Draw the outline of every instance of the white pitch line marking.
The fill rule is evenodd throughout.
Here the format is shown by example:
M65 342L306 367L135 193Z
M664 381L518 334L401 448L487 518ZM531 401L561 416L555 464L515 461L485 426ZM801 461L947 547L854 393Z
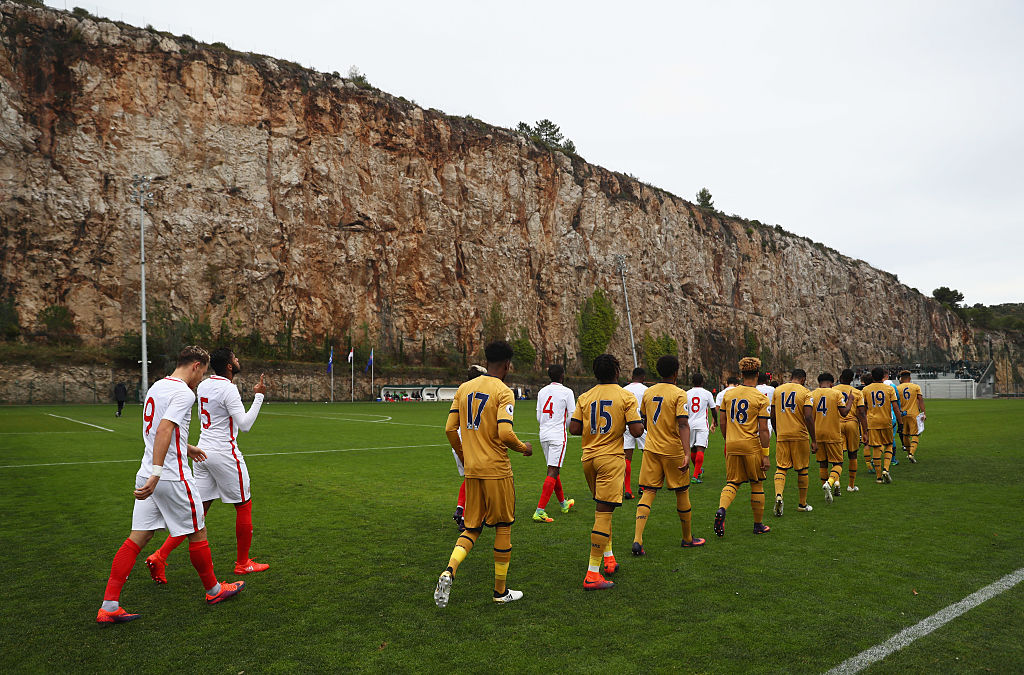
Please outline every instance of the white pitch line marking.
M413 445L353 448L342 448L318 450L302 450L262 453L245 453L245 457L301 454L316 454L379 450L428 448L435 447L449 447L447 443L441 444ZM27 464L17 465L0 465L0 470L6 469L40 467L51 466L64 466L132 462L140 462L141 458L127 459L101 460L69 462Z
M1012 588L1024 579L1024 568L1020 568L957 602L924 619L918 623L901 631L885 642L875 646L843 662L829 671L826 675L850 675L858 672L907 646L916 640L929 634L947 623L986 601Z
M115 431L104 427L74 419L67 417L62 416L49 413L45 413L52 417L66 420L74 422L106 431L108 432L115 433Z
M24 431L20 432L0 432L0 435L24 435L47 434L71 434L94 433L99 433L96 431L91 431L87 432L83 431Z
M265 412L261 411L261 414L266 414L282 416L302 417L302 418L326 420L339 421L347 421L369 423L378 423L396 425L422 427L440 429L443 431L443 426L431 424L407 423L393 421L393 418L385 416L379 416L387 418L380 420L354 420L341 417L321 416L306 415L297 413L283 413ZM518 436L539 437L539 433L519 433Z

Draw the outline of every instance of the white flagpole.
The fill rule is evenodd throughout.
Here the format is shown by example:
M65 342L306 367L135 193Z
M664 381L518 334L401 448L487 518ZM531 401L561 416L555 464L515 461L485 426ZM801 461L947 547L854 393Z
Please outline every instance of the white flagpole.
M350 345L350 356L349 360L350 364L350 375L351 379L350 386L350 398L351 402L354 402L354 350Z
M331 382L330 386L331 388L331 402L334 403L334 380L333 357L333 345L331 348Z
M375 402L374 383L374 369L375 365L373 359L373 349L371 349L371 402Z

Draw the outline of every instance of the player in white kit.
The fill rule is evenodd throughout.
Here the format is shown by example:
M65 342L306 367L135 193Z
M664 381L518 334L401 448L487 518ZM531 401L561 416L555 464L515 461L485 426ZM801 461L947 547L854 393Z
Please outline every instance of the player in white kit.
M200 347L186 346L179 355L176 368L172 375L156 382L146 393L142 425L145 452L136 479L135 500L131 532L114 557L102 604L96 619L98 623L123 623L140 617L126 612L119 604L120 593L142 549L150 541L155 530L167 528L171 535L189 538L190 558L206 590L206 599L209 604L216 604L235 595L244 588L244 583L217 582L206 534L204 515L197 503L200 496L185 455L199 461L206 458L200 449L187 443L191 411L195 398L194 390L207 370L210 355Z
M689 419L691 454L691 463L693 467L693 474L692 483L702 483L702 479L704 455L708 445L710 433L714 432L717 425L717 406L712 393L703 387L704 377L698 373L693 376L691 381L693 388L687 392L687 411L689 415ZM709 414L713 420L708 421Z
M761 373L758 377L758 383L755 388L767 397L770 403L772 401L775 389L775 387L769 384L769 377L767 373ZM769 437L775 432L769 419L768 425ZM770 416L771 406L768 406L768 412Z
M242 370L238 359L230 349L221 346L210 355L210 366L215 374L198 385L197 392L201 429L198 446L206 454L206 460L195 465L196 484L203 499L204 514L208 511L214 499L236 506L236 562L234 573L239 575L269 570L269 564L252 561L249 556L253 533L250 480L245 460L237 444L237 433L249 431L254 424L263 402L266 389L262 374L259 381L254 387L254 401L246 413L237 387L231 380ZM172 533L158 550L146 559L152 578L159 583L167 583L165 569L168 556L183 540Z
M623 442L626 464L624 480L624 499L633 499L631 488L631 464L634 449L643 450L646 437L646 429L640 437L633 437L627 429L623 437ZM646 376L645 369L638 367L632 371L631 380L624 388L635 396L638 402L643 401L643 396L649 387L643 384Z
M560 503L562 512L567 514L574 504L574 499L565 499L559 473L562 465L567 444L567 423L576 405L573 391L562 384L564 377L564 367L555 363L549 367L547 372L552 382L541 389L537 397L537 413L540 441L547 462L547 475L544 482L541 495L533 518L534 522L552 522L545 509L553 492Z

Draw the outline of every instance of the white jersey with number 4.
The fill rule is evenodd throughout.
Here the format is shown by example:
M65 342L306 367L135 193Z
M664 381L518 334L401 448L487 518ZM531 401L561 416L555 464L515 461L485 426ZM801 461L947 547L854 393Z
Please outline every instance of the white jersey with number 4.
M716 407L715 400L711 392L702 387L695 387L687 392L687 411L689 415L689 425L691 429L709 429L708 418L708 411Z
M541 441L552 441L565 442L567 421L576 407L574 395L571 389L557 382L552 382L544 387L538 392L537 401L537 417L539 425L539 436Z
M146 393L143 414L143 436L145 447L144 455L137 477L148 479L153 473L153 450L157 432L161 420L167 419L177 425L163 462L164 469L159 482L189 480L193 478L187 459L187 445L192 406L195 400L195 395L189 386L182 380L170 376L155 382Z
M226 378L214 375L199 384L196 394L198 398L201 432L197 445L206 453L223 453L230 454L237 450L236 440L239 432L249 431L255 422L264 398L263 394L256 394L248 412L246 412L237 386Z

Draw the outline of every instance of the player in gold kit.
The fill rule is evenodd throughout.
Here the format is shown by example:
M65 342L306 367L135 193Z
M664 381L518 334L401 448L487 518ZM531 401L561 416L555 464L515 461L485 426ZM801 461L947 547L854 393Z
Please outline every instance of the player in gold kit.
M833 387L843 394L845 404L851 407L850 412L842 418L842 434L846 451L848 456L848 468L849 483L847 487L848 492L860 491L855 482L858 466L858 452L867 429L866 422L866 409L862 392L852 386L854 372L848 368L842 371L840 375L840 384Z
M812 447L815 451L826 501L829 505L841 490L840 480L843 467L843 457L846 446L842 434L842 418L850 413L852 406L846 404L844 394L833 387L834 377L828 372L818 375L819 387L811 393L812 421L810 428Z
M676 386L679 368L678 357L667 355L658 359L656 366L661 381L645 391L640 408L647 432L639 479L642 495L636 511L635 535L631 553L636 556L644 555L643 534L658 489L666 487L676 493L677 511L682 527L682 547L702 546L706 540L692 537L691 528L691 505L689 497L690 476L689 471L690 453L687 392Z
M771 421L776 433L776 471L774 480L776 493L774 515L779 517L783 516L784 506L783 496L786 480L786 472L790 469L796 470L799 495L798 511L812 511L813 507L807 503L808 473L810 450L808 427L810 423L810 393L804 385L806 381L806 371L798 368L791 371L791 381L778 387L774 391L771 412Z
M872 462L877 473L876 483L888 484L892 482L889 470L892 457L893 429L890 415L895 415L898 420L903 418L896 399L896 389L884 383L885 369L876 366L871 372L871 382L866 385L862 391L866 407L867 435L865 444L871 448Z
M724 536L724 523L727 509L735 498L739 486L750 481L751 491L751 505L754 518L753 534L769 533L770 527L763 524L764 499L763 484L769 464L769 402L766 396L755 388L761 364L760 360L754 357L745 357L739 363L743 384L726 391L721 405L722 415L721 429L727 448L726 464L727 482L721 493L720 506L715 515L714 530L719 537Z
M616 358L609 354L602 354L593 361L593 372L599 383L579 397L568 427L569 434L582 436L582 458L584 474L596 504L595 522L591 535L591 545L588 569L583 584L585 590L600 590L615 586L601 574L602 563L604 574L613 575L618 569L611 546L612 513L622 502L625 471L625 456L622 438L627 429L633 437L638 438L645 432L635 396L617 384L620 368Z
M904 370L899 373L900 384L897 388L900 408L903 414L901 432L902 436L901 440L904 448L908 453L908 458L911 463L917 463L916 453L920 431L919 417L921 421L926 420L924 397L919 385L911 382L911 374L909 370Z

